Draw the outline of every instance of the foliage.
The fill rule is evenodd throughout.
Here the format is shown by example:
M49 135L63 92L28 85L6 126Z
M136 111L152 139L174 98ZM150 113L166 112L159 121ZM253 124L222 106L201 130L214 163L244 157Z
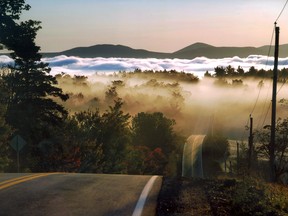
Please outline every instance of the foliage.
M237 216L244 215L271 215L278 216L287 215L288 211L287 206L287 189L280 192L279 186L275 185L272 186L262 182L257 181L251 178L247 178L246 180L225 179L219 180L216 179L212 180L204 180L203 184L205 184L205 189L213 211L213 215L233 215Z
M123 103L121 99L115 101L114 107L110 106L108 110L102 115L102 122L103 124L101 130L103 131L100 141L103 145L103 150L105 163L104 172L119 172L124 169L123 159L126 157L127 147L130 142L130 136L129 123L130 115L126 114L122 111L122 107Z
M100 135L101 127L101 118L100 114L97 109L96 111L87 111L76 113L72 116L67 119L65 125L63 132L66 133L60 139L63 143L65 147L65 159L66 163L63 164L65 169L71 170L71 168L76 171L83 172L101 172L103 168L103 152L102 145L99 141L101 134ZM74 162L78 160L78 163Z
M223 134L221 125L217 122L217 119L213 119L213 120L207 134L204 139L203 141L202 148L202 154L203 168L204 176L209 177L220 175L218 174L222 172L220 165L222 163L228 158L229 154L229 144L227 139Z
M277 120L276 127L276 131L275 154L273 158L275 158L275 171L276 181L280 179L281 175L288 171L288 136L287 138L288 130L288 118L284 119L279 119ZM270 145L270 125L266 126L261 130L257 130L255 133L255 142L259 144L256 149L258 153L260 156L265 158L270 159L269 151Z
M273 71L271 70L257 69L253 66L250 67L248 71L243 71L245 70L241 67L239 65L237 69L234 68L230 65L229 65L225 67L223 66L218 66L214 68L214 72L213 76L219 79L225 80L225 78L242 77L248 77L269 78L273 77ZM288 69L286 68L282 68L282 69L278 71L278 81L281 82L285 82L288 76ZM208 70L205 74L205 77L212 77L212 75L208 73Z
M11 128L6 124L5 117L7 106L5 103L5 101L7 90L5 86L5 84L1 78L0 81L0 102L1 100L0 107L0 172L2 172L8 167L11 162L11 161L8 156L9 156L9 148L8 144L9 144L8 140L9 136L12 132Z
M148 147L144 146L134 146L129 151L129 153L127 159L127 172L130 174L146 174L144 175L153 174L163 174L165 169L165 167L167 164L167 158L163 153L161 148L157 148L151 151Z
M61 89L55 86L57 82L55 77L49 75L50 69L46 63L41 62L41 56L39 53L40 47L35 44L37 32L41 27L39 21L30 20L26 21L20 21L20 16L23 11L30 9L30 6L26 4L24 0L17 0L13 1L7 0L3 0L0 4L0 44L7 49L12 51L11 56L14 60L14 65L9 67L9 73L2 75L2 77L8 90L6 118L6 122L14 129L16 129L16 133L21 134L30 145L26 150L26 158L31 157L39 157L37 147L38 144L47 134L46 126L51 125L60 125L63 119L67 116L67 112L64 107L55 102L54 98L59 98L64 101L68 99L68 95L64 94Z
M61 144L63 151L62 150L61 168L62 170L69 171L107 173L121 173L126 172L125 162L127 155L127 149L130 142L130 131L128 126L130 115L125 113L121 110L123 103L120 99L114 102L114 106L110 106L106 113L100 114L99 110L91 111L84 111L76 113L68 118L63 126L63 130L57 134L57 142Z
M128 151L128 153L126 159L127 173L132 174L144 174L146 169L145 162L150 150L148 147L144 146L129 146Z
M137 146L147 146L152 150L157 148L161 148L166 155L175 149L174 142L175 136L173 132L173 126L175 125L175 121L171 119L166 118L163 113L157 112L151 114L142 112L136 115L132 120L132 130L133 136L132 143Z
M199 78L194 75L190 73L187 73L174 70L167 71L167 70L162 71L146 70L135 69L134 72L126 72L124 71L120 72L120 75L124 78L130 78L134 77L143 78L156 79L160 80L163 79L168 80L172 80L175 82L179 82L181 81L191 83L197 83L199 80Z
M288 189L286 186L275 184L267 184L269 185L265 185L265 193L268 198L270 203L271 203L272 207L276 209L281 212L286 212L284 213L288 214L288 198L287 193L288 195Z
M288 215L288 211L287 207L288 201L288 192L287 187L280 186L275 184L269 184L257 181L251 178L244 181L242 180L228 178L220 179L199 179L177 178L170 178L164 177L162 187L158 198L157 215L192 215L205 215L224 216L228 215L243 216L249 215L276 216L283 216Z
M144 155L144 163L142 163L142 169L145 174L162 174L169 173L173 175L177 175L172 170L177 169L178 164L178 160L172 160L168 164L168 159L170 160L171 156L176 157L181 150L180 143L184 143L184 141L174 133L173 126L175 125L175 121L171 119L167 118L161 113L157 112L153 113L146 113L142 112L134 116L132 120L132 124L131 128L132 132L132 142L133 146L137 149L142 146L147 148Z
M204 156L212 160L219 160L225 158L223 157L228 157L228 151L229 153L228 145L229 147L228 143L227 138L223 136L221 134L219 135L207 135L205 138L203 142L202 153Z
M145 160L145 169L144 173L147 174L163 174L163 172L167 163L167 159L163 152L161 148L156 148L148 154L148 156Z

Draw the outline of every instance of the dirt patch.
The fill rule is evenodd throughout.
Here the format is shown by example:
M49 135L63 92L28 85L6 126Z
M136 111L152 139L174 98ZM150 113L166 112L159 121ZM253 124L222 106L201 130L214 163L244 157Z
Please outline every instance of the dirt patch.
M172 179L168 178L164 178L162 188L159 195L157 211L157 216L188 216L193 215L197 216L202 215L208 216L213 215L210 206L210 204L205 193L205 184L203 184L203 180L198 180L194 179L194 180L182 178Z

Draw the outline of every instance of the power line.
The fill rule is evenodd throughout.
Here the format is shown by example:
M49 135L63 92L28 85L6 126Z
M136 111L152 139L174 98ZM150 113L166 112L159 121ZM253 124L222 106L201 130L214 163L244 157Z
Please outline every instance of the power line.
M265 66L265 70L266 70L268 63L269 59L272 46L274 36L275 32L275 28L273 27L271 38L269 47L266 61ZM250 111L250 115L252 115L255 109L259 99L260 93L262 89L262 86L260 86L259 90L258 95L255 102L251 112ZM288 0L287 1L288 3Z
M260 87L259 85L259 89L258 94L256 100L256 102L255 102L251 112L250 115L250 117L253 113L255 109L259 99L260 93L262 88L262 84Z
M274 37L275 29L275 27L273 27L272 35L271 38L268 53L266 62L265 66L265 70L266 70L268 63L272 46L272 42ZM251 112L250 113L250 117L254 111L259 100L259 98L262 87L260 87L259 90L257 97ZM277 23L277 22L281 16L286 7L288 3L288 0L286 0L286 1L280 13L275 21L274 25L278 24ZM266 120L268 113L270 109L271 103L270 103L267 110L263 120L262 126L263 126ZM268 97L266 97L264 104L263 110L262 111L261 116L263 116L265 108L264 109ZM279 92L284 85L284 82L283 84L277 93ZM260 120L258 124L261 122ZM248 122L247 123L248 125Z
M285 9L288 2L288 0L287 0L281 11L276 20L275 23L277 23L280 17Z
M271 104L270 102L266 113L266 114L262 123L262 126L260 127L263 127L265 123L267 117L271 106Z
M267 57L265 65L265 69L266 71L267 67L271 51L273 41L275 32L275 27L273 26L272 34L271 36L270 43L267 55ZM257 104L259 101L260 94L263 86L259 86L259 91L255 102L251 112L250 115L252 115L257 105ZM261 117L262 119L264 115L264 112L266 105L268 97L268 91L266 97L264 101L264 105L260 116L260 120L258 121L257 128L259 127L261 121ZM264 116L264 121L266 120L267 114L266 114L265 118ZM268 109L267 113L268 113L270 107L269 105ZM269 87L271 84L271 82L268 83L270 84ZM270 89L270 87L267 88ZM288 0L287 1L288 3Z
M274 37L275 31L275 26L273 26L272 35L270 40L270 44L269 47L266 61L265 66L265 70L266 70L268 63L270 55L271 50ZM288 3L288 0L287 1Z

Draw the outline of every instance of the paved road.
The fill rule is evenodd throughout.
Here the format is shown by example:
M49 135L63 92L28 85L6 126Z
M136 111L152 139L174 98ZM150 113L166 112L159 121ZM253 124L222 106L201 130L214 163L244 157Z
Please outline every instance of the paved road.
M0 216L81 216L127 216L135 214L135 207L144 188L149 180L152 181L151 176L106 175L90 174L72 174L59 173L46 175L41 176L33 176L33 174L0 174ZM155 214L156 203L158 195L162 182L161 177L154 178L154 183L146 201L142 215L150 216Z
M182 162L182 176L185 177L194 177L203 178L202 156L202 144L205 137L205 135L191 135L187 140L184 146Z

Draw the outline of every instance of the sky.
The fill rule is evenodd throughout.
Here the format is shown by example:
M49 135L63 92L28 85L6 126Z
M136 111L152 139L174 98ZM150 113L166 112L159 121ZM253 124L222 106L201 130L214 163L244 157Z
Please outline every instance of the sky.
M63 51L72 48L82 46L90 46L98 44L121 44L137 49L146 49L151 51L168 52L174 52L196 42L202 42L217 46L261 46L270 44L274 23L286 2L285 0L182 0L62 0L25 0L31 7L30 11L26 12L21 16L23 20L32 19L41 21L42 29L38 32L37 43L43 52ZM288 43L288 5L277 22L280 29L280 44Z

